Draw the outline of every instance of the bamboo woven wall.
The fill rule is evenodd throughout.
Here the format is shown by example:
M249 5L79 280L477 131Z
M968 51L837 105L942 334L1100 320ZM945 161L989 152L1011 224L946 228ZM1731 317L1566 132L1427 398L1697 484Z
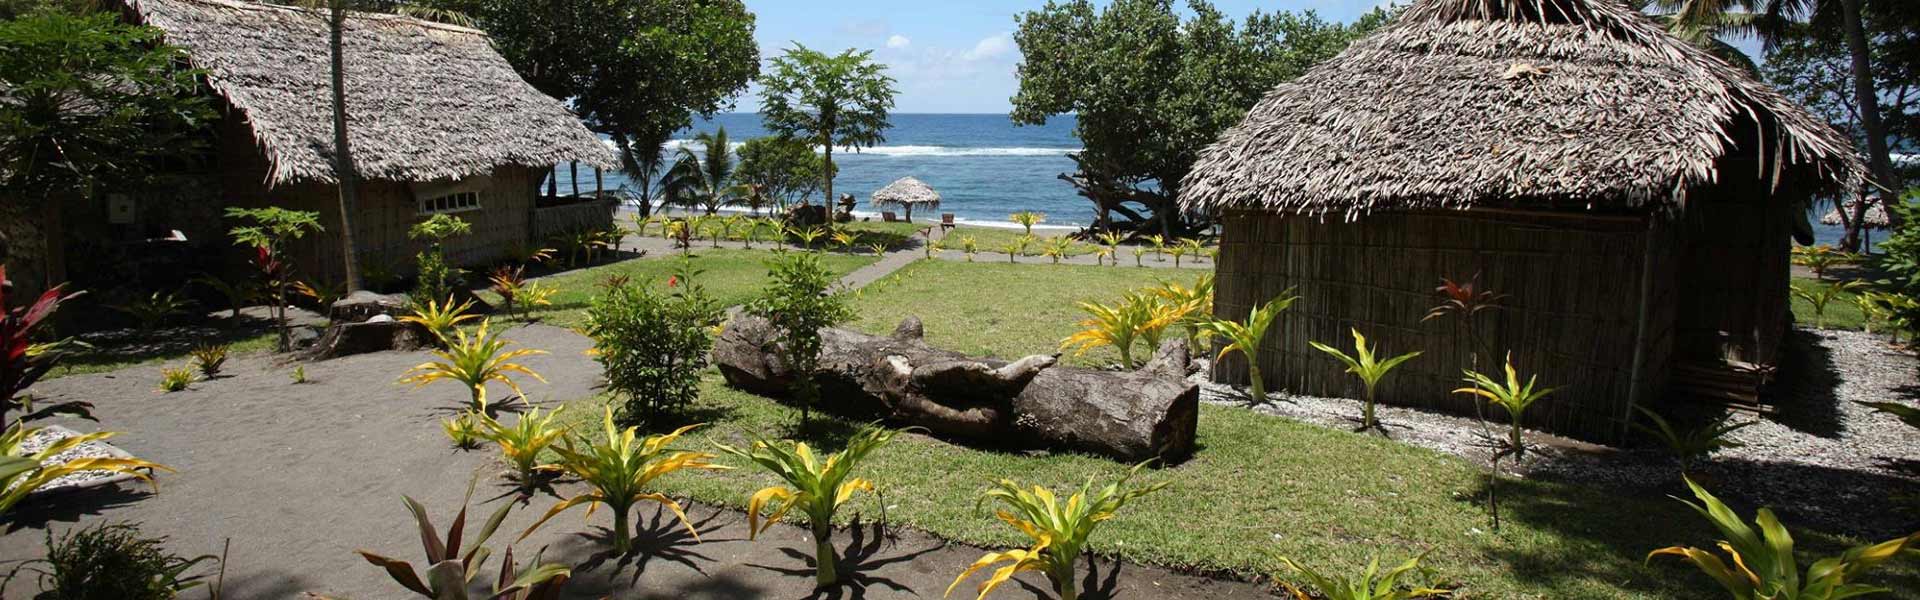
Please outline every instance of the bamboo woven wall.
M553 236L589 229L608 230L613 226L613 215L618 203L614 201L584 201L560 206L540 207L534 210L534 234L537 239L546 240Z
M1457 320L1421 321L1439 299L1434 290L1444 276L1460 281L1478 274L1483 288L1506 294L1505 309L1481 314L1476 328L1496 353L1511 351L1522 374L1539 373L1542 385L1566 387L1528 411L1529 425L1588 439L1615 440L1630 398L1645 398L1664 385L1674 314L1672 310L1672 236L1640 217L1599 217L1565 214L1437 211L1375 214L1353 223L1245 211L1228 215L1218 267L1216 314L1235 319L1290 287L1303 298L1277 321L1260 352L1269 388L1313 395L1359 397L1360 385L1332 359L1308 346L1310 340L1351 348L1350 327L1357 327L1386 353L1426 352L1390 375L1377 391L1381 402L1474 415L1474 402L1448 391L1460 387L1462 368L1470 363L1471 346ZM1244 382L1244 361L1233 357L1216 368L1216 379ZM1643 344L1645 362L1638 397L1631 392L1636 343ZM1638 331L1643 292L1651 309L1644 337Z
M224 120L219 169L223 178L222 194L225 205L248 207L274 206L320 213L324 233L309 236L290 248L301 278L330 282L340 281L344 276L344 262L338 248L338 193L335 186L307 183L268 188L265 183L268 167L242 117L232 116ZM513 166L496 167L487 186L479 191L481 209L455 213L472 225L472 234L449 241L446 249L451 263L464 266L483 265L503 257L508 246L527 242L536 169ZM400 274L411 274L414 255L425 246L406 237L409 227L423 219L411 187L405 182L366 181L361 184L355 235L362 265L383 265Z

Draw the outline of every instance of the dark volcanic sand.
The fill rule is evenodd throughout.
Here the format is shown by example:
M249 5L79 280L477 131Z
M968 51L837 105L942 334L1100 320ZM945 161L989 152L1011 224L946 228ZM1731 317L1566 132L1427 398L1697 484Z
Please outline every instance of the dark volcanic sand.
M95 402L101 423L60 420L73 429L123 431L112 443L137 455L179 469L159 476L160 494L132 485L64 496L53 502L24 504L1 522L0 561L41 557L44 534L108 520L141 522L145 534L168 536L172 551L187 555L219 553L224 540L232 539L225 598L296 598L307 592L352 599L405 598L408 593L351 551L361 547L417 563L422 560L417 534L399 499L403 493L422 501L443 531L474 472L485 474L469 519L482 520L510 490L499 483L494 453L451 451L438 424L466 395L456 383L437 383L418 390L393 383L403 370L427 359L425 352L364 355L305 365L312 384L292 385L292 367L260 355L230 360L227 375L176 394L158 393L159 364L111 373L68 377L38 385L34 393L51 400L82 399ZM835 534L860 587L815 594L809 561L813 545L802 527L780 526L749 543L743 512L695 506L688 511L701 528L701 543L650 507L639 509L639 553L625 560L598 556L606 546L588 536L604 536L610 521L603 510L583 526L580 508L553 520L537 535L514 546L518 557L548 545L546 558L576 566L576 579L568 597L665 598L936 598L982 550L897 528L889 539L870 527ZM1082 563L1083 598L1270 598L1261 585L1208 579L1100 559L1094 570ZM536 325L512 329L507 335L521 345L550 351L523 361L553 383L522 383L535 401L557 403L591 396L599 367L583 355L588 340L564 329ZM491 542L496 556L554 500L543 496L512 514ZM1045 581L1030 572L994 593L993 598L1034 598ZM31 576L24 575L4 590L7 598L31 595ZM953 596L971 598L971 584L964 584ZM506 399L508 391L496 385L489 397Z

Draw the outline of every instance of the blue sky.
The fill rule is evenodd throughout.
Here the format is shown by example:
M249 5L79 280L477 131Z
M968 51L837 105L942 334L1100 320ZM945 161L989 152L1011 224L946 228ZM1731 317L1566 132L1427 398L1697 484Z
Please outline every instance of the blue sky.
M875 58L889 65L891 75L898 80L897 112L908 113L1006 113L1017 84L1014 72L1020 57L1011 35L1016 14L1044 6L1045 0L746 0L757 17L757 37L764 57L773 57L796 41L814 49L832 52L852 48L875 51ZM1268 11L1316 11L1325 19L1345 22L1387 0L1213 0L1224 13L1240 18L1258 8ZM757 87L739 98L737 111L752 112L758 105Z

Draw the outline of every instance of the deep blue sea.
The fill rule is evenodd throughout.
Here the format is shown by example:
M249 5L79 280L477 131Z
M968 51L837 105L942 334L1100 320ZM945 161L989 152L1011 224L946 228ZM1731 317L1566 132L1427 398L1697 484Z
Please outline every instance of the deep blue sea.
M1073 134L1075 119L1070 115L1057 117L1043 126L1015 126L1006 115L976 114L894 114L884 144L855 153L835 152L840 168L835 191L854 194L858 201L856 212L873 213L867 197L874 191L899 178L912 175L932 185L943 197L939 212L953 212L959 220L1003 225L1010 213L1027 209L1047 213L1049 225L1087 225L1092 219L1092 205L1056 176L1072 171L1075 165L1065 156L1081 146ZM667 152L691 140L695 133L725 128L734 145L768 134L757 113L720 114L679 133ZM1817 224L1824 207L1812 214L1816 237L1822 242L1833 243L1842 235L1839 228ZM605 186L612 190L629 182L622 173L606 174ZM558 175L561 190L569 189L564 167ZM591 189L591 181L583 181L582 189Z
M883 144L856 152L835 151L835 160L840 169L835 181L836 193L852 193L858 201L856 212L874 212L867 200L871 193L902 177L913 176L933 186L943 197L937 213L953 212L959 220L988 223L1006 221L1008 214L1026 209L1048 213L1048 225L1083 225L1091 221L1093 205L1056 177L1075 168L1066 154L1081 147L1072 132L1076 121L1070 116L1057 117L1044 126L1015 126L1006 115L962 114L895 114ZM667 149L671 154L679 144L688 143L695 133L725 128L734 145L768 134L757 114L721 114L677 134ZM629 182L623 174L608 173L604 180L610 190ZM558 178L563 193L569 187L564 167ZM582 189L591 189L591 182L583 181Z

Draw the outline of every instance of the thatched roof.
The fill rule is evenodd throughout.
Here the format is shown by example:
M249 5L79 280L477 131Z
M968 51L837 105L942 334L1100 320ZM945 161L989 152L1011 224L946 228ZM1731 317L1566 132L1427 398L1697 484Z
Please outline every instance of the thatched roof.
M1866 228L1873 229L1885 229L1891 224L1884 205L1876 198L1869 198L1867 207L1863 217ZM1820 220L1823 225L1838 226L1843 224L1842 217L1838 208L1827 212ZM1845 206L1850 217L1857 203L1849 203Z
M895 181L872 194L871 201L877 205L905 205L938 206L940 202L940 196L932 187L916 178L909 176Z
M573 160L608 168L618 166L610 151L560 102L535 90L496 52L482 31L385 14L352 13L345 26L344 49L350 140L356 165L362 177L401 181L423 181L488 173L503 164L542 167ZM209 85L245 115L260 146L272 163L271 182L334 181L329 39L325 12L273 5L215 0L128 0L144 22L163 30L166 42L184 48L194 65L206 71Z
M1184 206L1199 209L1247 208L1354 217L1374 209L1467 207L1481 204L1593 209L1681 205L1688 187L1759 172L1758 166L1720 173L1715 160L1736 152L1788 169L1768 173L1769 180L1821 187L1841 186L1863 170L1848 141L1825 123L1737 69L1666 33L1648 18L1614 0L1418 0L1393 22L1292 82L1275 87L1245 118L1204 151L1180 190Z

